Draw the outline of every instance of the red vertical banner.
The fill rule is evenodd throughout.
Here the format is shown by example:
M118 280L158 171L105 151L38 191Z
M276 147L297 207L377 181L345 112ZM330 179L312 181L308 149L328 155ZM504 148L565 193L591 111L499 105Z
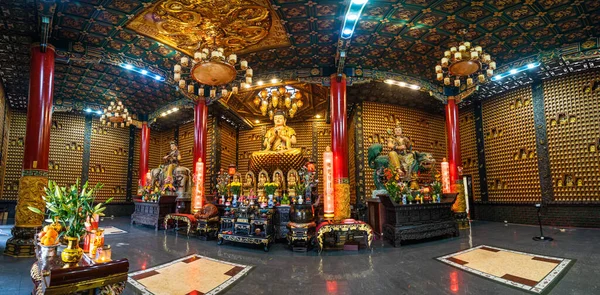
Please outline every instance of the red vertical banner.
M138 170L139 177L139 182L142 187L145 187L147 184L147 174L149 170L149 151L150 131L147 122L143 122L142 124L140 140L140 148L139 171Z

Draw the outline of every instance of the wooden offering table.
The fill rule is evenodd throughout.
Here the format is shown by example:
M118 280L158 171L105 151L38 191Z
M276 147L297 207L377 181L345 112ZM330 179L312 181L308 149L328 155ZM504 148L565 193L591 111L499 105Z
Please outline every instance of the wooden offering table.
M157 231L162 224L163 226L164 219L167 214L174 213L177 195L173 194L174 195L163 195L156 202L148 201L144 202L141 198L134 199L135 209L134 213L131 216L131 224L137 224L150 225L155 227Z
M317 238L319 250L319 254L324 248L325 240L325 235L329 233L333 233L344 241L352 240L347 238L356 232L362 232L365 236L367 248L372 249L373 234L373 230L369 224L357 220L349 219L350 220L345 220L340 223L335 223L326 221L319 224L316 230L317 232Z
M33 265L30 272L31 278L34 284L33 294L121 294L125 288L127 280L129 264L128 259L123 259L111 261L104 263L96 263L84 254L80 262L74 265L69 265L64 263L59 255L45 259L38 259Z
M456 194L444 194L440 203L410 204L405 205L396 203L387 195L378 195L386 210L385 218L385 222L383 226L383 238L391 242L394 247L399 246L405 241L410 240L418 240L441 236L451 236L455 237L459 235L458 223L454 220L451 208L456 198Z

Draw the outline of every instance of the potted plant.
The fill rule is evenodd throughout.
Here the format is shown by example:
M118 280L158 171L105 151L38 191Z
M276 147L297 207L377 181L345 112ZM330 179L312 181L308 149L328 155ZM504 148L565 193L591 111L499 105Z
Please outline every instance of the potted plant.
M78 261L83 254L83 250L79 246L80 239L85 236L86 232L85 224L86 220L94 218L94 215L99 216L104 216L103 210L107 209L103 205L112 201L112 197L104 203L99 203L94 206L94 193L104 186L99 182L94 188L88 189L88 183L86 182L79 192L80 183L78 178L75 185L68 187L60 187L54 181L50 180L43 196L42 197L46 204L46 211L50 220L55 220L61 225L64 230L60 233L60 237L64 237L67 242L67 248L62 252L61 257L64 262L69 263L74 263ZM39 214L45 213L34 207L27 207L32 211Z

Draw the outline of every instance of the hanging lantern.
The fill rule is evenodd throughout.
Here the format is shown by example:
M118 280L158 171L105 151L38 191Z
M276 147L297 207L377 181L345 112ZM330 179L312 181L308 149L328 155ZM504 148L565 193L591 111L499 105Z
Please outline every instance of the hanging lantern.
M323 154L323 168L324 190L324 194L325 198L324 203L324 215L325 219L333 219L334 215L334 199L333 176L333 154L329 146L327 146L326 150Z
M284 103L285 107L289 109L291 106L291 99L288 97L286 97L284 101Z
M279 103L279 99L278 96L272 96L272 100L271 98L273 108L277 108Z
M235 175L236 171L236 166L234 164L230 164L228 167L228 174L231 176Z
M293 98L299 100L302 98L302 94L298 91L294 93Z
M258 107L260 105L261 101L260 97L258 96L256 96L253 101L256 107Z
M302 100L298 100L296 103L297 107L300 108L304 105L303 104Z
M281 86L278 88L279 94L284 95L286 92L287 94L287 89L283 86Z
M265 89L264 89L259 92L259 96L264 99L265 98L268 96L268 91Z
M269 116L270 120L273 120L274 114L273 110L269 110Z

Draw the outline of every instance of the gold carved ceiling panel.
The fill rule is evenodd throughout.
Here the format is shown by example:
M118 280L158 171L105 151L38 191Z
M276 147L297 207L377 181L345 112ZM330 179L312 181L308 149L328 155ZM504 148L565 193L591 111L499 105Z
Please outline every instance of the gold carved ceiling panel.
M225 48L239 54L281 47L290 46L286 32L277 15L273 12L268 0L208 0L204 1L184 0L161 0L150 6L140 13L127 24L127 28L177 49L192 56L198 47L199 43L214 41L217 46Z

